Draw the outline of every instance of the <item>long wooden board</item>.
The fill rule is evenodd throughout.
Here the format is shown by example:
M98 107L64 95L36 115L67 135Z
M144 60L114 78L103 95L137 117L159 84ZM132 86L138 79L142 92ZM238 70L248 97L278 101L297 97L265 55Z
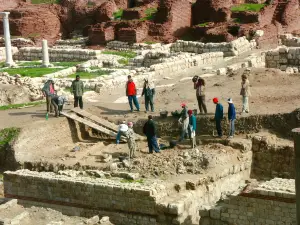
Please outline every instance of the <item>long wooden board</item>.
M116 137L117 135L117 133L99 125L92 122L86 119L80 117L75 114L71 114L64 112L62 112L60 113L68 118L76 121L92 128L98 131L113 137ZM124 141L126 141L126 138L122 137L120 138Z

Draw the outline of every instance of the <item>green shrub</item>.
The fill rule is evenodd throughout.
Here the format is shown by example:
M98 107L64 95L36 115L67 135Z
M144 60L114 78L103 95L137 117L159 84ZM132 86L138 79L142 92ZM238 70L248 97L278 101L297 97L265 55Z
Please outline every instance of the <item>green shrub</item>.
M120 20L122 17L123 13L123 9L119 9L119 10L113 13L114 19L116 20Z
M31 3L34 4L60 4L60 0L31 0Z
M87 7L94 7L95 6L95 2L89 1L87 3Z
M119 58L118 63L126 66L130 63L129 62L128 58L123 58L125 59L120 59Z
M145 15L145 17L140 19L141 21L152 20L153 20L155 15L157 12L157 8L149 8L145 10L146 17Z
M103 54L108 54L121 56L127 58L132 58L136 57L137 54L135 52L131 51L111 51L108 50L100 52Z
M204 27L208 25L209 23L210 22L206 22L199 24L196 26L203 27Z
M16 138L19 134L20 132L20 128L10 127L12 128L7 128L0 130L0 149L4 147L8 144L12 142L12 141L16 139Z
M233 12L252 11L254 12L258 12L266 5L264 4L254 4L250 3L248 4L240 4L232 7L231 10Z

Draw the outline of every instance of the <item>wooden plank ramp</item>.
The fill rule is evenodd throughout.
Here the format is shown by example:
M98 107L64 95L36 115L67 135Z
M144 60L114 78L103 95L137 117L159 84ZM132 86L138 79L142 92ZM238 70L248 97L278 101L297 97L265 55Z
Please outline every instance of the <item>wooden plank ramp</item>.
M79 108L74 108L70 110L80 116L81 116L90 120L94 123L100 125L100 126L112 131L116 133L118 133L118 125L115 124L104 119L94 115L86 111ZM140 135L136 134L136 140L145 140L145 137L144 137Z
M117 136L117 132L115 132L99 125L92 122L88 120L78 116L75 114L70 114L65 112L61 112L61 114L68 118L76 121L94 129L98 131L108 135L112 137L116 137ZM124 141L126 141L126 138L122 137L120 138Z

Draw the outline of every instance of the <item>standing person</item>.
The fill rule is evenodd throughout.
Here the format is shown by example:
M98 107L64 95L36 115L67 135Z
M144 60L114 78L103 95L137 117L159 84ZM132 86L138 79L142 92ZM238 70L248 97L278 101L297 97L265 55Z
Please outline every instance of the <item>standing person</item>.
M146 79L145 80L142 95L143 97L145 94L145 104L146 112L150 111L149 110L149 105L150 103L151 111L154 112L154 101L153 101L155 93L155 86L153 82Z
M197 76L198 79L193 78L194 84L194 89L196 89L196 95L200 112L202 115L203 111L206 115L207 114L207 110L205 98L205 80L202 78L198 78Z
M116 143L119 144L121 137L121 135L126 136L126 132L128 131L128 126L126 125L126 121L122 121L122 122L119 126L118 132L116 138Z
M131 112L133 112L133 109L132 100L134 104L138 112L139 110L140 112L140 109L138 101L136 96L137 94L137 90L135 84L132 79L130 75L128 76L128 80L126 84L126 95L128 98L129 103Z
M250 84L246 74L243 74L242 77L241 88L240 95L242 95L243 100L243 104L242 113L249 113L249 98L251 95L250 88Z
M82 97L84 92L84 85L82 81L80 79L80 74L79 76L77 73L76 78L72 83L71 90L74 96L74 108L78 107L78 102L81 110L82 108L83 110L83 101Z
M178 120L179 124L181 127L181 132L179 142L183 141L186 136L188 132L189 119L187 109L187 107L185 103L182 103L181 105L182 109L180 119Z
M230 139L234 137L235 127L234 125L236 117L236 113L235 108L233 102L231 98L229 98L228 101L229 106L228 109L228 117L230 128L229 137L227 138L231 138Z
M150 115L148 116L148 120L145 124L143 128L143 133L146 135L148 144L149 152L150 154L153 153L153 149L156 153L160 153L160 150L157 142L156 133L156 129L155 124L153 120L152 115Z
M135 138L135 134L133 130L133 124L132 122L128 122L128 131L126 133L127 140L129 149L130 150L129 155L130 159L133 158L135 158L135 152L137 147L136 146Z
M45 98L46 97L47 114L48 116L49 112L52 113L53 111L54 106L53 105L51 99L52 101L52 98L55 94L54 82L52 78L49 78L47 82L45 83L43 89L42 87L42 91Z
M191 140L192 146L193 149L196 145L196 118L194 114L193 116L193 112L192 110L188 110L189 120L189 127L188 132L189 130L189 136Z
M218 135L218 137L222 138L221 137L223 136L221 122L223 119L223 106L219 103L218 98L213 98L213 103L216 104L215 117L216 127Z

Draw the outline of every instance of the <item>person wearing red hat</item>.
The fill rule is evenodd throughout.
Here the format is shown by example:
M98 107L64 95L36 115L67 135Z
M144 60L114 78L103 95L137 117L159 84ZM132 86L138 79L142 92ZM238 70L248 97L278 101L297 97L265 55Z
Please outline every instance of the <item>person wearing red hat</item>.
M179 118L178 122L181 128L181 133L180 137L179 142L183 141L188 132L189 119L187 111L187 107L185 103L182 103L181 105L182 109L180 119Z
M194 114L193 116L193 112L192 110L188 110L189 120L189 130L188 128L189 133L189 137L191 141L192 147L193 149L196 145L196 134L195 136L196 128L196 118Z
M223 107L221 103L220 105L218 98L213 98L213 103L216 104L215 117L216 127L218 135L218 137L222 138L221 137L223 136L221 122L223 119Z

